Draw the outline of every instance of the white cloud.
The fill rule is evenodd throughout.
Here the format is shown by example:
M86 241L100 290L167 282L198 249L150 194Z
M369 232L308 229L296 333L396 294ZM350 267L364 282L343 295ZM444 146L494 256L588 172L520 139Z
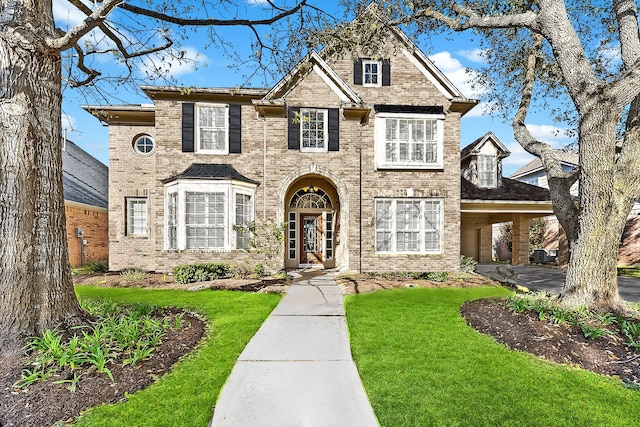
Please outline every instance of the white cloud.
M434 54L429 57L440 70L465 96L472 98L479 97L486 91L481 88L473 88L471 82L474 77L475 72L467 70L458 59L454 58L450 52L444 51Z
M269 3L266 1L268 0L245 0L247 4L252 5L261 5Z
M478 49L474 49L470 50L461 50L457 52L457 54L470 61L478 63L484 63L484 59L482 55L483 51L484 50Z
M208 60L207 56L199 52L196 48L187 46L183 48L184 55L182 60L174 58L162 53L151 55L145 58L142 64L142 71L151 78L158 77L161 75L167 75L175 78L196 71L196 68L199 63L206 63Z
M69 29L74 27L85 19L86 15L66 0L53 0L53 12L55 21L60 27ZM93 3L85 0L82 2L88 5L87 6L91 8L93 7Z
M561 148L572 142L571 138L567 136L566 129L551 125L526 124L526 126L533 137L540 141L548 143L555 148Z
M76 130L77 122L76 118L65 113L62 113L62 130L67 129L68 133Z

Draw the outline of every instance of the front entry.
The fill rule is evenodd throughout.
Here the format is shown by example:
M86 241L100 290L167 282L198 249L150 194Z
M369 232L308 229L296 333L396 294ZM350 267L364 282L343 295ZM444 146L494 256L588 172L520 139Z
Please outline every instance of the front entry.
M294 267L318 265L331 268L335 266L335 240L336 226L335 222L337 215L336 204L337 194L327 181L314 176L313 183L310 177L306 176L291 187L286 217L287 221L286 262L287 267Z
M321 251L322 241L322 216L302 214L301 240L303 249L300 255L300 264L318 264L322 263L322 255Z

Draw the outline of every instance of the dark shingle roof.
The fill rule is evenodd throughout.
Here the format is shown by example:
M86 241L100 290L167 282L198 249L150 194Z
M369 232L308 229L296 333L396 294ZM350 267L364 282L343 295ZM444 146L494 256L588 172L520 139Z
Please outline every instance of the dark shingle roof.
M477 187L463 177L461 177L461 199L466 200L484 200L507 201L520 201L524 202L535 201L550 201L550 193L548 189L532 185L504 177L502 179L502 186L498 188L483 188Z
M62 155L64 200L81 203L102 208L108 208L108 167L90 155L72 142L67 140Z
M182 173L161 181L164 183L168 183L178 179L207 179L222 180L231 179L259 185L259 182L246 177L238 172L231 164L209 164L195 163L190 166Z

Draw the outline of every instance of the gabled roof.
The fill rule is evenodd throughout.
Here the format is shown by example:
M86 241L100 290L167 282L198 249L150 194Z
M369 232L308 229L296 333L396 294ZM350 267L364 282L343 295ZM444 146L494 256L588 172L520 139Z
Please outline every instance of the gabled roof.
M554 150L556 157L560 162L560 163L573 168L579 165L579 157L577 152L569 150ZM509 176L515 179L520 178L531 173L540 171L544 169L542 162L539 158L536 158Z
M499 157L502 158L509 156L511 153L501 141L492 132L488 132L483 136L477 139L465 147L461 151L461 161L472 155L477 155L480 151L484 144L488 142L492 143L499 151Z
M502 186L495 188L483 188L475 186L469 181L461 176L461 200L501 201L527 202L534 201L550 201L551 199L549 190L544 188L532 185L504 177L502 179Z
M230 164L214 164L194 163L181 173L161 181L165 184L180 179L195 179L218 180L234 180L259 185L259 182L246 177L240 173Z
M108 208L108 167L90 155L72 142L67 140L62 154L63 172L63 188L65 200L92 206L103 208Z

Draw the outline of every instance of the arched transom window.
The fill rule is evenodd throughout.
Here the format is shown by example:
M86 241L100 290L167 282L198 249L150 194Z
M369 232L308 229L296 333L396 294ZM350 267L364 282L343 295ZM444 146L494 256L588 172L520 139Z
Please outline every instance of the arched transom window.
M296 192L292 198L290 204L290 208L307 208L328 209L332 208L332 204L328 195L321 189L317 187L311 188L304 188Z

